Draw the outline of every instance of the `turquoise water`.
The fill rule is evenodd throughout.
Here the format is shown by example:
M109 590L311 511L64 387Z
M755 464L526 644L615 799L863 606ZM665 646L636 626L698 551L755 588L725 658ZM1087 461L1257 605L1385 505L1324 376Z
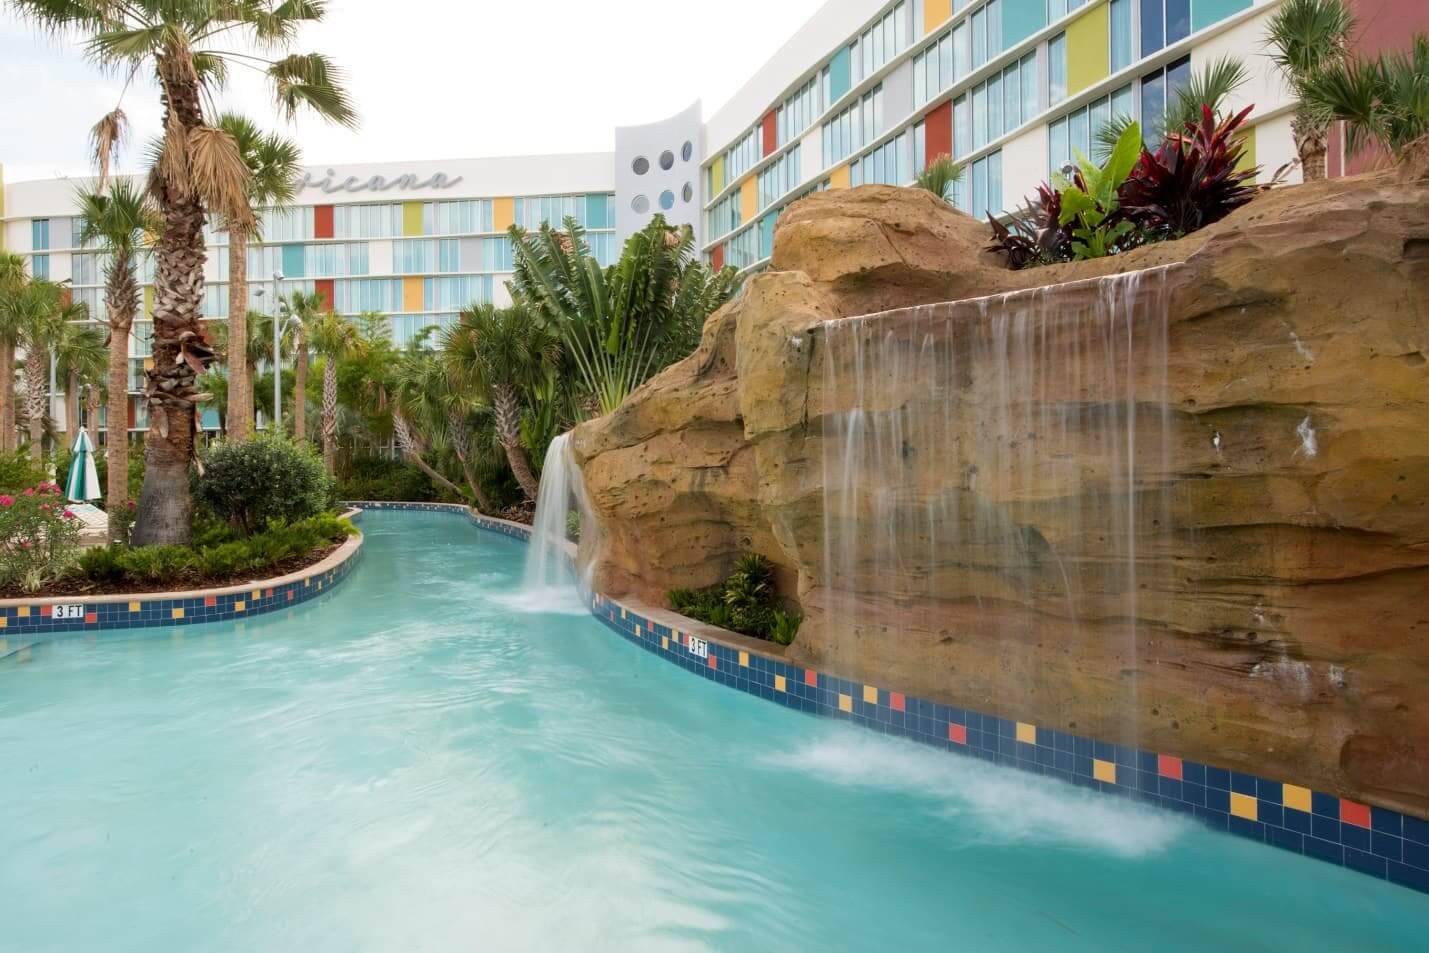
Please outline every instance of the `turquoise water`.
M1180 817L789 711L689 675L581 616L530 614L512 607L526 547L446 515L376 512L365 515L366 551L354 575L331 594L292 610L247 621L37 646L29 661L0 660L0 951L171 952L862 950L1419 950L1429 923L1429 896L1204 829Z

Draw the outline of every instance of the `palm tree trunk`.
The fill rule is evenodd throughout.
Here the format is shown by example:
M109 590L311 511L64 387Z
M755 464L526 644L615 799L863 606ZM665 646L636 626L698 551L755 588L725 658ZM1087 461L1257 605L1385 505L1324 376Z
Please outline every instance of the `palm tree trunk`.
M128 256L115 254L105 278L104 310L109 316L109 404L105 412L105 443L104 452L109 471L106 477L105 504L112 514L119 507L128 505L129 497L129 331L134 325L134 316L139 310L139 286L135 283ZM119 526L112 522L109 526L109 542L121 543Z
M532 470L525 449L520 442L520 401L515 389L509 385L502 385L493 390L493 408L497 433L513 473L527 500L534 502L538 496L539 483Z
M469 447L469 436L464 422L456 411L448 414L448 429L452 446L457 456L463 473L480 512L494 513L495 509L476 477L470 460Z
M78 376L73 370L67 374L65 395L66 417L66 434L67 446L72 448L78 436L80 428L80 414L79 385Z
M153 368L146 373L145 396L149 406L150 426L145 448L145 475L133 537L135 545L186 544L191 540L192 504L188 483L198 421L196 378L213 359L199 322L205 254L203 205L191 189L176 189L157 174L151 184L164 223L156 252L155 295L153 315ZM191 68L168 53L158 57L157 70L164 90L165 122L176 121L185 135L203 125L199 89Z
M409 424L401 414L393 413L394 432L399 446L405 458L414 464L434 481L450 490L459 497L465 496L462 490L440 473L426 463L415 443Z
M98 446L98 423L101 404L101 391L97 384L91 384L86 396L86 416L85 429L89 437L90 443L97 454Z
M322 450L325 469L330 477L335 474L337 391L336 361L330 356L325 360L323 374L322 423Z
M16 446L16 420L15 409L16 399L14 383L16 367L15 358L15 346L13 341L0 340L0 379L0 409L0 451L13 451Z
M31 458L37 462L41 460L43 447L43 427L45 415L47 358L43 350L32 343L26 349L26 360L25 365L27 384L26 400Z
M1304 182L1320 181L1327 177L1327 158L1328 130L1320 127L1313 117L1298 111L1292 119L1292 136L1302 167L1302 177Z
M298 327L295 338L295 377L293 409L294 440L300 443L306 439L306 388L308 365L307 343L302 329Z
M228 232L228 438L232 440L247 440L253 428L253 379L248 370L248 234L241 229L235 228Z

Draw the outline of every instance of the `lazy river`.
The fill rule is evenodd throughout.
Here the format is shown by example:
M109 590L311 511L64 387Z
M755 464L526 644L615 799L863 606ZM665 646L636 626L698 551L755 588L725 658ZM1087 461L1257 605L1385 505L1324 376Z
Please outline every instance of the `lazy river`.
M236 623L114 632L42 644L0 665L0 951L169 951L608 950L1387 950L1419 948L1429 924L1429 898L1406 889L1219 833L1167 812L797 713L692 676L619 638L589 615L535 611L518 598L526 545L444 513L366 513L364 554L350 577L331 592L293 609Z

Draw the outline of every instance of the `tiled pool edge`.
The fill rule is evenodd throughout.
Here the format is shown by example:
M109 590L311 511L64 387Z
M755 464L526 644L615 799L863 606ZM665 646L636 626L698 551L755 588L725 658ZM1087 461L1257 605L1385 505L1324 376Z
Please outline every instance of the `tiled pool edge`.
M362 553L362 536L353 536L317 564L280 577L207 590L119 595L0 600L0 659L26 651L38 642L128 628L179 626L242 619L294 606L324 593L346 578ZM72 619L54 619L54 605L82 605L82 617Z

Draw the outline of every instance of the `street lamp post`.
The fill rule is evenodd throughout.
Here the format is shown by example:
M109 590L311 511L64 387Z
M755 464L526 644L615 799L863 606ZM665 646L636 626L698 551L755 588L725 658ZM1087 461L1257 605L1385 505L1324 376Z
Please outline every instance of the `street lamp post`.
M274 272L273 277L273 358L274 380L274 435L281 433L281 326L280 316L282 304L279 292L279 283L283 277L282 272Z

